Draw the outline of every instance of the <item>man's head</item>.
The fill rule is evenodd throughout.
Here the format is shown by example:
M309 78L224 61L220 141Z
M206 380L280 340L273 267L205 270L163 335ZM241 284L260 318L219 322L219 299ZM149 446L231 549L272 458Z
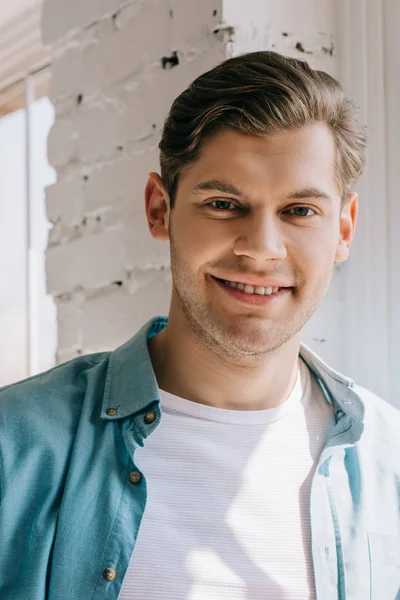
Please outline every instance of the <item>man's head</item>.
M146 190L147 214L152 235L159 239L169 239L171 244L171 266L174 286L172 306L178 307L188 324L209 347L232 358L257 361L298 334L322 301L331 280L334 262L346 260L354 233L357 211L357 196L349 190L363 170L366 140L364 129L356 120L352 103L346 99L338 83L325 73L314 71L304 62L284 57L272 52L256 52L230 59L199 77L174 102L165 124L160 146L161 177L151 173ZM253 305L239 299L219 279L259 284L273 282L292 289L262 305Z

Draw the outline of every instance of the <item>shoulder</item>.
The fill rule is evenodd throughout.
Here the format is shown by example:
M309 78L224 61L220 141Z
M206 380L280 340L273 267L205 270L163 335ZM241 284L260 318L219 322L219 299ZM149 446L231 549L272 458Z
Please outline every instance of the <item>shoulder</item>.
M400 409L390 403L373 392L354 382L352 388L355 392L362 400L369 415L378 416L385 419L393 419L398 422L400 419Z
M61 417L74 410L78 410L85 396L88 383L91 377L97 380L105 379L109 356L109 352L88 355L76 358L44 372L0 389L0 427L7 430L21 415L25 418L29 415L30 420L54 417Z
M400 456L400 438L399 434L400 428L400 410L373 392L359 385L355 384L352 386L354 391L361 399L365 407L364 424L364 434L370 441L374 439L374 443L381 448L387 447L391 452L396 452L397 460Z

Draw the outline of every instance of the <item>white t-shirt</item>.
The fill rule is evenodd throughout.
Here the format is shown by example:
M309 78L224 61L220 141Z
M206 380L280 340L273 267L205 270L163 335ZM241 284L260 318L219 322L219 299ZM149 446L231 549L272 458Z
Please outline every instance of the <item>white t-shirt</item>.
M316 598L311 553L309 502L311 480L330 427L334 425L333 412L305 363L300 359L298 378L289 399L271 410L242 411L217 408L190 401L161 391L163 417L157 429L149 436L144 447L135 452L136 464L146 477L148 496L146 508L133 553L118 600L307 600Z

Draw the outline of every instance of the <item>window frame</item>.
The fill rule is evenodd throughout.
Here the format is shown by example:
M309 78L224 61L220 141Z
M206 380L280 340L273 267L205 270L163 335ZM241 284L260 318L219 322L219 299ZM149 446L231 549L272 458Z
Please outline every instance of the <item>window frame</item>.
M26 313L26 354L24 362L27 376L35 374L33 356L33 313L32 290L32 273L31 256L32 252L31 235L32 228L31 219L31 206L32 202L31 191L32 172L31 161L31 121L30 106L41 97L49 95L51 79L51 59L49 51L42 43L41 21L42 13L42 1L38 2L22 11L12 19L1 24L0 33L0 119L20 109L25 109L25 161L26 187L25 191L26 217L24 225L25 233L25 266L24 264L26 295L25 299Z

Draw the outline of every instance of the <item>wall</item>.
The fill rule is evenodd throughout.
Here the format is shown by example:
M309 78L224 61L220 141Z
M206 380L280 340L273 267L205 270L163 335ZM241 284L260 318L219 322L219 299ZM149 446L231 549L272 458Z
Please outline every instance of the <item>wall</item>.
M400 405L400 382L397 376L400 281L397 259L399 246L397 233L400 223L397 196L398 185L399 139L397 55L399 42L395 27L399 9L397 0L248 0L123 0L93 0L79 1L46 0L43 17L44 40L52 46L54 73L52 98L56 111L56 122L49 139L50 160L57 170L58 183L47 191L48 214L55 224L48 249L48 286L57 299L59 328L59 361L87 352L112 348L131 336L146 319L168 311L170 288L167 245L152 241L145 222L143 192L148 172L159 167L157 146L163 121L173 99L190 81L225 58L251 50L271 49L303 59L337 77L361 108L361 119L369 125L369 144L366 170L356 188L360 195L357 234L348 262L335 265L331 287L324 302L303 330L303 341L317 351L327 362L396 405Z
M148 0L123 2L119 0L69 0L45 0L43 16L44 41L53 48L53 85L51 98L55 105L56 120L48 141L49 161L57 169L58 182L47 190L47 214L54 224L47 254L48 289L57 299L59 334L58 360L62 361L81 353L113 348L131 336L144 321L156 314L166 314L169 304L170 285L168 246L151 238L145 222L143 192L148 172L158 169L158 143L163 122L173 98L195 77L227 57L249 50L270 48L305 59L336 75L334 1L307 0L300 11L296 0L249 0L245 3L230 0ZM318 317L316 325L310 324L305 340L318 345L320 338L327 340L325 353L334 356L338 349L331 321ZM339 308L337 295L334 290L327 302L330 312Z
M219 1L185 2L154 0L123 3L116 0L79 2L75 1L49 0L44 5L43 22L44 40L53 46L53 81L52 98L56 111L56 121L48 141L49 161L57 169L58 183L47 190L48 216L54 224L47 254L48 289L57 298L59 333L58 361L62 361L78 354L114 347L130 337L144 321L156 314L166 313L170 294L169 253L167 244L157 243L150 237L145 220L143 192L148 172L158 169L158 143L163 122L172 100L196 76L224 59L226 46L225 33L213 32L221 17L221 5Z

